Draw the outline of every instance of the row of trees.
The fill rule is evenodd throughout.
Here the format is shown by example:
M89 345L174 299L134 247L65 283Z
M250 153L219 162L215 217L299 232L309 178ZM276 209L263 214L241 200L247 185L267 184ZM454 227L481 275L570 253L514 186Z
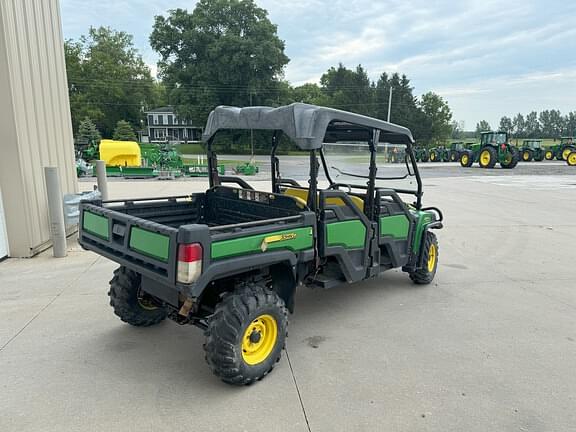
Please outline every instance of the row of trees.
M277 27L268 19L267 12L250 0L200 0L192 12L181 9L171 10L167 16L157 16L150 38L151 47L159 54L159 82L153 79L149 69L133 45L132 35L106 28L91 28L86 36L77 41L66 40L65 48L71 108L74 131L78 134L81 121L89 117L104 136L112 136L118 121L123 120L140 129L146 109L168 104L174 106L179 116L203 125L209 112L217 105L235 105L239 106L262 105L278 106L294 102L306 102L355 112L387 120L389 91L393 91L390 121L411 128L416 139L428 142L439 142L449 137L452 131L450 123L452 114L446 102L435 93L428 93L417 99L406 75L384 73L373 83L364 68L349 69L341 64L328 70L322 77L319 84L307 84L294 88L284 80L283 72L290 59L284 53L285 43L277 36Z
M573 136L576 132L576 111L564 115L558 110L545 110L538 113L535 110L524 116L520 112L512 118L505 116L500 119L498 130L506 131L513 136L517 138L539 138L543 137L550 138L558 138L562 136ZM491 130L490 124L484 120L477 124L476 131L478 133L484 130Z

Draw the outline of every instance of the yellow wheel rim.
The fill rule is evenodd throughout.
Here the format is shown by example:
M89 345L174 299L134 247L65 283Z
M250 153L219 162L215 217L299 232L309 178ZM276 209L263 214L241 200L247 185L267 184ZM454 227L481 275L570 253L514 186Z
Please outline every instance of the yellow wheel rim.
M546 152L545 157L547 160L551 160L553 156L552 152L551 151L547 151L549 152Z
M436 157L435 153L431 153L430 158L431 161L433 161L437 158Z
M529 159L529 155L526 151L524 154L523 152L523 159L526 161L530 160Z
M431 244L429 248L428 255L427 269L429 273L433 273L436 264L437 254L437 249L435 244Z
M572 151L571 149L565 149L562 153L562 158L565 160L567 160Z
M572 166L576 166L576 152L571 152L573 153L570 153L567 159L568 163L568 165Z
M487 165L490 163L491 157L490 152L487 150L486 150L482 152L480 156L480 160L482 164L483 165Z
M466 164L464 165L468 164L468 159L469 161L468 155L463 155L462 158L462 160L461 160L463 164Z
M259 316L249 324L244 333L242 340L242 356L244 361L250 365L255 365L260 363L267 359L270 354L274 349L277 339L278 328L276 320L273 316L266 314Z

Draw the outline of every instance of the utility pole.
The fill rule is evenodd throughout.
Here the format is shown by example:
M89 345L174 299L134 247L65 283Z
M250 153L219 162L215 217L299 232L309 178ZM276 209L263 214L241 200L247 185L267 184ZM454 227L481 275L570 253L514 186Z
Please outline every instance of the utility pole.
M388 104L387 121L388 122L390 122L391 109L392 97L393 88L394 87L390 86L389 99Z
M250 129L250 133L251 149L251 157L250 162L253 163L254 161L254 146L253 133L253 129ZM252 89L250 92L250 106L252 106Z
M389 98L388 105L387 118L387 122L390 122L391 111L391 107L392 97L393 88L390 84ZM388 143L386 143L384 149L384 160L389 163L388 147ZM376 143L377 147L378 143Z

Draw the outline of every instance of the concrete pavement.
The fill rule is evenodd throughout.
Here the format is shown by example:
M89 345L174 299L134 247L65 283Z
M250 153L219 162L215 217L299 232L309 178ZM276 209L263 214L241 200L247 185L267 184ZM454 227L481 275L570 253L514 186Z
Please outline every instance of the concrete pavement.
M404 273L394 270L375 280L325 291L300 289L291 321L287 351L273 373L252 387L237 388L224 385L211 375L203 359L201 330L168 322L149 329L132 328L118 320L107 303L107 283L117 265L72 245L67 259L55 260L48 254L29 260L9 260L0 264L0 431L156 431L186 429L201 431L237 430L242 431L569 431L576 425L576 376L573 369L576 356L576 292L572 275L576 237L576 187L570 176L514 176L495 180L478 177L431 178L426 181L425 204L439 206L446 215L446 228L439 232L440 262L436 280L428 287L415 287ZM189 182L112 182L109 187L113 198L182 194L204 189L205 183Z

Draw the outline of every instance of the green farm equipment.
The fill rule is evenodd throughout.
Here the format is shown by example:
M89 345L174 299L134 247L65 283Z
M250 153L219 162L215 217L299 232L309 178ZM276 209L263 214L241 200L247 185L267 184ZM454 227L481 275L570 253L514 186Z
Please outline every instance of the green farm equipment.
M481 136L480 143L469 146L471 147L460 152L460 163L462 167L470 167L477 161L482 168L493 168L499 162L502 168L511 169L515 167L519 160L519 152L517 148L509 143L507 132L482 132Z
M401 269L417 284L431 284L437 271L439 252L437 238L433 231L442 227L443 216L439 209L422 205L423 185L412 147L412 134L407 128L358 114L300 103L277 108L263 107L218 107L209 116L203 136L208 155L209 188L204 192L172 197L80 202L79 244L119 264L110 283L110 303L119 318L130 325L144 327L158 324L167 318L181 324L191 324L201 328L205 336L205 358L212 372L226 383L238 385L251 384L265 377L279 361L286 342L289 313L293 313L297 288L301 285L325 289L376 278L389 269ZM241 177L220 175L213 142L222 134L248 129L272 131L270 147L271 173L270 191L257 191ZM280 158L277 153L281 137L289 138L306 156L307 182L301 184L280 174ZM361 143L369 162L368 166L354 166L359 172L347 172L332 165L340 163L323 152L326 143ZM395 167L388 177L381 175L387 168L377 166L377 147L385 143L395 143L406 148L403 161L406 173L399 175ZM358 295L352 286L345 303L353 303ZM408 178L410 186L398 187L397 181Z
M429 158L429 154L428 150L424 147L419 146L414 148L414 152L415 156L417 162L428 162Z
M439 147L434 147L430 149L429 153L431 162L449 162L450 160L450 150L444 146L437 146Z
M259 171L259 169L257 165L253 162L245 162L247 163L240 164L235 167L235 173L243 175L250 176L256 175Z
M566 160L571 152L576 151L576 145L573 137L562 137L559 144L553 145L547 148L545 152L545 160L552 160L555 158L558 160Z
M460 160L460 156L461 152L465 149L465 144L462 142L455 142L450 145L449 154L449 161L452 162L457 162Z
M545 154L544 148L542 146L542 140L524 140L521 146L519 147L520 161L526 162L535 161L540 161L544 160Z

